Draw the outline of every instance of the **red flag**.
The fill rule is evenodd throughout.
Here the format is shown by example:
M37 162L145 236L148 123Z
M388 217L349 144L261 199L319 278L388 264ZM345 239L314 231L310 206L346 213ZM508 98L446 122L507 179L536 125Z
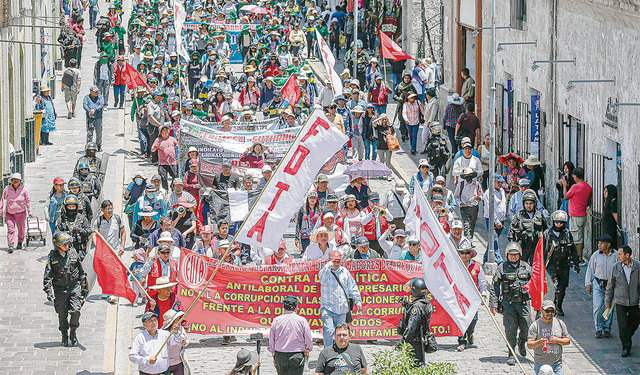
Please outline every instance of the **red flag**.
M116 254L109 244L99 232L96 232L95 249L93 264L94 270L97 276L97 280L101 287L104 294L113 295L126 298L133 304L136 298L136 293L132 288L128 279L127 270L123 263L118 259Z
M299 84L295 74L292 74L283 86L281 92L282 98L286 99L290 103L291 107L295 106L298 102L301 96L301 92Z
M403 51L391 38L381 31L379 32L380 38L380 45L383 57L389 59L396 61L407 59L414 59Z
M544 263L543 239L541 235L537 244L532 265L533 270L531 279L525 286L531 297L531 304L534 309L539 310L541 309L541 305L544 295L548 292L546 274Z
M147 83L144 80L141 75L133 66L126 62L126 67L123 72L122 77L129 90L134 90L138 88L136 87L142 86L146 87L147 91L151 94L151 90Z

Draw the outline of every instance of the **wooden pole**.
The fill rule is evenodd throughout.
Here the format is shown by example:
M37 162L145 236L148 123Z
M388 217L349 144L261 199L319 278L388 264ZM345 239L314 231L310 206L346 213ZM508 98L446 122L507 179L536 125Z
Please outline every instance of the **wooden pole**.
M116 256L116 257L125 269L129 275L130 275L140 288L142 290L143 290L148 300L151 300L151 298L144 287L143 287L139 281L131 272L125 264L117 253L99 231L95 231L94 234L98 235L105 243L109 248ZM94 241L94 245L95 243L97 241Z

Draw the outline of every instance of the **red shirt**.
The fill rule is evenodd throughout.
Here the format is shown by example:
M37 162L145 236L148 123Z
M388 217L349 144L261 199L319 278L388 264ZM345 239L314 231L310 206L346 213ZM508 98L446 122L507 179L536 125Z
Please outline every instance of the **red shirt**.
M565 197L569 199L569 206L568 210L569 216L574 217L583 217L587 215L586 211L590 201L592 194L592 188L588 183L584 182L580 182L573 185L567 193Z
M167 298L167 299L163 301L158 298L157 301L157 305L159 313L158 320L159 327L162 327L164 321L163 318L164 313L170 309L171 309L171 298Z

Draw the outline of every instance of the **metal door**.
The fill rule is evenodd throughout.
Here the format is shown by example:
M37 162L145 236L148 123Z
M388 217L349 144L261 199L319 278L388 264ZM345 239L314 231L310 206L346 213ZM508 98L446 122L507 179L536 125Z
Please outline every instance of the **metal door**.
M604 182L605 156L600 154L592 153L591 160L591 164L589 169L588 182L592 188L591 220L592 224L591 232L593 249L597 249L597 243L595 240L604 234L603 219L603 210L604 196L603 198Z

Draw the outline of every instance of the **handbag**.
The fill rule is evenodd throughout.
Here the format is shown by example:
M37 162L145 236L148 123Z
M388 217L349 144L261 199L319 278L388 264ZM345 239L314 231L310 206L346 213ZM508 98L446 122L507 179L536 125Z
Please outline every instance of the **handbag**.
M386 140L389 152L390 151L396 151L400 150L399 142L395 133L391 133L386 135Z
M349 324L353 321L352 313L351 312L353 308L354 301L352 297L350 297L346 290L337 276L333 270L331 270L331 273L334 277L340 286L344 293L346 298L347 298L349 310L346 315L346 323Z

